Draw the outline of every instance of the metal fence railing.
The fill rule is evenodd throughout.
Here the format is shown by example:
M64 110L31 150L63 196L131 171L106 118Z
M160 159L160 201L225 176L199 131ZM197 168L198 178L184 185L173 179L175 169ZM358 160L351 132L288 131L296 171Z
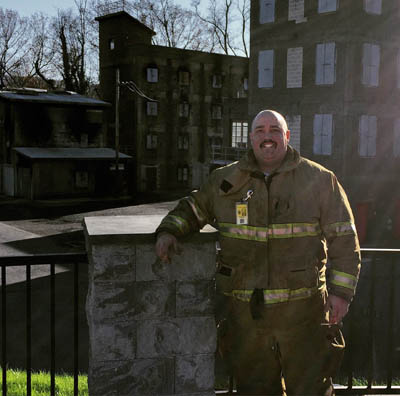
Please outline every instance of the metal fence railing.
M56 369L55 351L56 339L56 268L62 267L69 271L73 271L73 287L71 291L73 304L73 321L70 329L73 334L73 365L74 387L73 391L74 395L78 395L78 382L79 364L78 360L79 342L79 325L78 321L79 299L79 263L87 263L87 257L85 253L67 253L63 254L48 254L0 257L1 277L1 356L2 378L2 395L7 396L7 369L9 364L7 356L7 350L10 346L8 342L9 334L11 330L7 324L7 320L8 314L13 314L12 309L18 309L7 304L8 292L10 285L7 281L7 270L16 267L25 267L26 271L26 276L24 281L25 293L25 332L26 340L21 340L26 346L26 360L25 364L26 370L26 396L32 395L31 377L32 369L32 270L37 266L47 265L49 268L49 291L48 295L49 311L50 320L49 321L49 338L50 360L49 364L50 380L50 391L51 395L56 395L56 389L55 379ZM40 309L48 309L45 307L40 307Z
M345 395L400 394L400 386L393 383L400 378L400 288L395 285L400 283L400 249L367 249L362 249L363 264L357 291L357 295L344 322L344 331L347 345L339 382L345 385L335 385L337 395ZM56 327L59 320L56 309L56 288L65 283L64 278L60 280L60 285L56 287L56 276L60 266L71 275L73 287L65 292L71 294L68 304L72 302L73 319L68 330L73 333L73 344L72 353L73 357L74 395L78 395L78 375L80 366L79 357L80 344L87 335L80 335L79 315L84 315L83 304L80 304L79 283L87 281L80 279L79 269L86 271L87 257L85 253L76 253L72 254L49 254L0 257L1 277L1 346L2 396L7 396L7 368L9 364L7 349L13 347L9 342L10 322L7 326L7 315L13 314L12 309L18 309L8 302L10 285L7 281L7 272L11 267L25 268L25 277L19 282L19 288L25 288L24 334L26 339L21 341L26 348L25 359L26 375L26 394L31 396L32 348L32 274L39 265L48 266L49 274L46 278L46 297L49 307L48 336L50 362L49 366L51 395L55 395L56 351ZM353 380L364 378L365 385L355 385ZM227 390L219 392L227 394ZM71 349L66 352L71 355Z

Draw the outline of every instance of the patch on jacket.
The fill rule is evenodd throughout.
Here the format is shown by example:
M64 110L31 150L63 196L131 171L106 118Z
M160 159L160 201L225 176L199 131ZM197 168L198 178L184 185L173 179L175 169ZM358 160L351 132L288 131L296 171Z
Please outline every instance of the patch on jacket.
M223 180L223 181L220 186L220 188L224 193L228 193L228 191L234 186L226 180Z

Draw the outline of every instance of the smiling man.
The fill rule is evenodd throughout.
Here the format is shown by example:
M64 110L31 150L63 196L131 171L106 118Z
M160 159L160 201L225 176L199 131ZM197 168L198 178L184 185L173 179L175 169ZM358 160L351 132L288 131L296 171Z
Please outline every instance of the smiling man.
M166 264L179 249L177 238L199 230L207 223L217 224L221 249L219 257L219 272L228 286L224 293L229 296L229 307L221 345L236 380L238 395L282 395L284 386L287 395L332 395L334 391L331 379L340 362L345 343L338 327L354 295L360 268L360 251L352 214L346 195L333 173L319 165L302 157L289 145L290 133L283 115L271 110L264 110L255 117L250 134L251 148L241 160L214 171L200 190L181 200L176 208L165 217L157 230L156 253ZM325 268L329 257L329 271Z

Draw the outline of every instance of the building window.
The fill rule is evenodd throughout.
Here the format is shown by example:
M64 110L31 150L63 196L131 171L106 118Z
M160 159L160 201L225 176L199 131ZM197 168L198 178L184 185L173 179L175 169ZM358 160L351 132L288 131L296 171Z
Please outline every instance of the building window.
M148 101L147 104L147 115L152 116L157 116L158 112L158 104L159 103L155 102Z
M178 74L178 82L179 84L184 86L188 86L190 82L190 73L187 71L179 71Z
M275 0L260 0L260 24L262 24L274 22L275 18Z
M222 106L220 105L213 105L212 108L212 119L221 119L222 117Z
M394 127L393 146L393 156L399 158L400 156L400 118L396 118L394 123Z
M214 74L213 76L212 87L215 88L221 88L222 86L222 75L218 74Z
M232 141L231 143L232 147L238 147L243 148L247 147L248 135L248 122L236 121L232 123Z
M151 150L156 149L157 147L157 135L152 133L148 133L146 137L146 149Z
M298 151L300 152L301 138L301 115L286 115L285 117L287 124L288 128L290 131L290 145Z
M287 51L287 88L302 88L302 80L303 58L303 50L302 46L297 48L289 48Z
M179 134L178 137L178 149L181 150L188 150L189 146L189 138L188 134Z
M338 0L318 0L318 11L319 13L332 12L337 10L338 2Z
M243 80L243 87L244 91L248 91L248 79L246 76Z
M376 116L362 115L360 119L359 128L359 146L358 148L360 157L372 157L376 156L376 142L377 124L377 120Z
M178 166L177 173L177 178L179 182L186 182L188 181L189 169L187 165L183 165L185 166Z
M109 42L109 48L110 50L114 50L115 48L115 41L114 39L110 39Z
M314 119L313 133L314 137L313 148L313 153L319 155L332 155L332 140L333 122L333 118L332 114L315 114Z
M290 21L293 20L297 22L305 21L304 14L304 0L289 0L288 20Z
M154 67L148 67L147 70L147 81L153 83L157 83L158 81L158 68Z
M179 103L178 107L179 117L184 118L188 118L189 116L189 103L183 102L184 103Z
M382 0L364 0L364 9L366 13L380 15L382 12Z
M379 78L380 56L380 49L379 45L368 43L364 43L363 48L363 68L362 83L367 86L376 87L379 85Z
M258 88L269 88L273 87L274 69L274 50L264 50L259 52L258 63Z
M317 85L330 85L335 83L336 79L336 47L334 42L329 43L325 43L317 44L316 51L316 81L315 79Z

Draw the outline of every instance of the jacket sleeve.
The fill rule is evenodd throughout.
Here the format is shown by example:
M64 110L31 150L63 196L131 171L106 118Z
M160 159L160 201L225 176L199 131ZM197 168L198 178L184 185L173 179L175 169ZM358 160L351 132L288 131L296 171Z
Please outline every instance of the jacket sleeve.
M345 193L342 187L333 173L328 173L321 192L321 228L327 244L328 254L328 258L330 265L327 282L329 293L336 295L345 299L351 301L355 293L361 266L360 248L353 216L349 202Z
M163 232L167 232L177 237L181 237L200 230L202 228L209 223L213 223L214 219L213 210L213 195L216 191L215 172L213 172L205 184L198 190L193 191L189 196L183 198L179 201L177 206L164 217L156 231L156 234Z

